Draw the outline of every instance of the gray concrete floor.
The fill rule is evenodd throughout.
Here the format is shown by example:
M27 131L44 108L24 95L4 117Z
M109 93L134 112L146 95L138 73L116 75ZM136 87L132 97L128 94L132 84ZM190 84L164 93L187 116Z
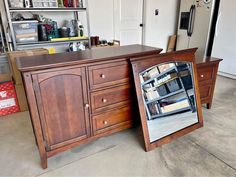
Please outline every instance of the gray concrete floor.
M203 108L204 122L204 127L193 132L168 144L149 152L145 152L141 130L140 128L136 128L124 131L107 137L101 138L91 143L70 150L49 159L49 167L45 170L41 169L39 156L37 148L35 144L28 112L19 113L12 115L0 118L0 176L38 176L42 177L59 176L131 176L139 177L159 176L172 177L170 176L187 177L203 177L207 176L212 177L219 177L223 176L227 177L236 176L236 81L228 79L222 77L218 77L213 106L211 110Z

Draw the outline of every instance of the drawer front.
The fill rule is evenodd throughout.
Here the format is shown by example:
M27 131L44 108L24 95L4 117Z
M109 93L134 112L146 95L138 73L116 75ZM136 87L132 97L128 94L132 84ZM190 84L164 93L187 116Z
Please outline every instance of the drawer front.
M211 99L211 95L212 85L207 85L203 86L200 86L199 88L200 92L200 96L202 104L209 99Z
M105 110L116 107L116 106L123 105L131 101L131 90L130 85L124 85L122 86L121 86L104 90L91 93L92 113Z
M213 76L214 70L215 67L213 66L200 66L198 67L197 68L198 76L198 80L199 82L204 81L212 80L214 75Z
M119 128L128 124L131 123L132 116L131 105L126 105L125 107L111 111L101 114L94 116L93 117L93 130L95 135L101 133L114 129Z
M116 84L124 83L129 81L130 76L130 72L129 65L127 61L122 61L124 62L119 62L107 64L93 66L89 67L89 76L90 88L93 89L109 86Z

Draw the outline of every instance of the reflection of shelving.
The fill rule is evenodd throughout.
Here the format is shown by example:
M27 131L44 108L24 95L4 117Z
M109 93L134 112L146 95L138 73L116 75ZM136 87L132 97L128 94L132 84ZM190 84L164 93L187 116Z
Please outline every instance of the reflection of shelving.
M190 110L195 111L195 106L191 96L195 94L194 93L193 86L190 84L189 88L186 87L186 79L192 79L192 73L188 65L185 65L188 67L181 68L182 66L175 63L171 63L169 68L165 69L162 73L159 69L159 65L149 69L152 70L156 67L159 72L147 80L142 82L142 87L144 96L144 100L147 113L149 120L162 117L181 112ZM157 93L160 95L150 100L150 95L148 98L145 94L147 95L149 90L158 92L161 91L157 89L161 87L167 91L161 93ZM146 77L148 70L146 70L139 75ZM183 80L181 80L185 77L184 83ZM192 83L192 81L188 82ZM176 111L175 109L176 106Z

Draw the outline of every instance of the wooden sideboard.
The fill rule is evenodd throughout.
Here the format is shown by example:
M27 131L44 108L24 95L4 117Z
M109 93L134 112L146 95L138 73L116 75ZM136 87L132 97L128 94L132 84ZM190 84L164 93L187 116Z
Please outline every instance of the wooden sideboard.
M21 58L16 61L19 69L23 74L24 82L32 120L35 135L40 154L42 168L47 168L47 158L78 145L89 142L100 137L132 127L134 108L136 98L131 95L135 93L133 85L132 71L129 59L135 57L155 55L161 52L161 49L137 45L112 48L96 49L80 52L29 57Z
M212 105L212 103L214 92L216 80L218 69L219 63L223 60L221 59L211 57L207 57L204 61L205 62L197 63L198 80L199 84L199 90L202 104L206 104L208 109L210 109Z
M135 91L130 61L131 58L146 56L156 55L160 53L162 49L155 48L138 45L131 45L122 47L93 49L88 51L28 57L18 58L17 63L18 68L22 73L29 106L35 136L40 154L42 168L47 168L47 159L61 152L82 144L87 143L97 138L117 132L131 127L134 120L133 116L137 111ZM211 85L211 94L205 94L205 83L214 85L216 67L213 72L209 78L208 67L208 63L198 65L199 72L198 72L200 83L200 90L204 103L210 103L213 93L213 88ZM217 61L210 63L217 67ZM211 81L205 81L205 78L211 79ZM201 78L203 72L204 74L204 79Z

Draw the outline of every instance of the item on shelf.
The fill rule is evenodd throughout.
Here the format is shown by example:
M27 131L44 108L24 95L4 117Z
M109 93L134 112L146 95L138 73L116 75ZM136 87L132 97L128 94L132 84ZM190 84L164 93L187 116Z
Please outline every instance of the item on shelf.
M188 99L186 98L183 99L174 101L176 102L162 107L161 108L162 113L167 113L175 111L182 109L187 108L189 107L190 110L190 107Z
M30 5L30 0L24 0L24 7L26 8L30 8L31 4Z
M148 105L148 108L151 115L152 116L158 115L159 113L158 107L156 103L152 103Z
M69 46L69 52L78 51L85 50L85 45L81 42L72 42L74 43L70 43Z
M57 22L53 21L49 22L51 23L46 24L47 34L48 40L52 39L53 38L58 38L59 36L58 27L57 26Z
M156 88L152 87L152 88L145 89L145 93L146 95L147 101L151 101L160 97L160 96L157 91Z
M62 0L57 0L58 7L63 8L64 8L64 1Z
M57 0L32 0L33 7L38 8L54 8L58 7L58 5Z
M0 116L2 116L18 112L20 111L17 98L15 89L13 83L14 82L5 82L7 83L0 84Z
M175 79L171 81L166 83L167 86L170 92L174 92L181 89L181 86L179 85L181 85L178 79Z
M69 37L70 32L70 28L64 27L63 27L59 29L59 36L63 38L68 37Z
M38 40L38 31L37 24L38 26L38 21L34 20L30 20L32 21L16 21L12 22L15 36L17 44L18 43L22 43L37 42Z
M75 37L76 35L76 30L74 24L75 26L75 24L74 20L68 21L70 20L65 20L65 26L70 29L69 32L69 37Z
M39 41L47 41L48 40L47 31L47 30L44 24L38 24L38 37Z
M79 8L83 8L84 7L83 0L78 0L78 6Z
M162 96L166 96L164 95L168 94L168 92L165 86L166 85L163 85L156 88L156 90L157 90L159 95Z
M73 7L73 0L64 0L64 3L63 3L65 7Z
M174 63L170 63L166 64L163 64L159 66L158 66L160 73L161 73L172 67L176 66L175 65Z
M150 70L144 73L143 76L144 81L145 81L157 75L158 73L159 75L159 72L157 68L158 67L155 67Z
M24 1L22 0L9 0L9 4L11 8L23 8L24 6Z

